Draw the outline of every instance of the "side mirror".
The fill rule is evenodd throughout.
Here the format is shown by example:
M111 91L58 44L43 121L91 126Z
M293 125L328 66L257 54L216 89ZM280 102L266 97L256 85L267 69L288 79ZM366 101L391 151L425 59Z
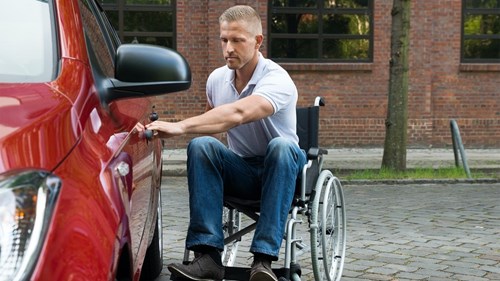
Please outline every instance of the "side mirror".
M174 50L158 46L139 44L124 44L119 47L115 59L115 78L110 81L112 85L107 90L106 103L117 99L143 97L165 94L179 91L186 90L191 86L191 72L188 64L184 57Z

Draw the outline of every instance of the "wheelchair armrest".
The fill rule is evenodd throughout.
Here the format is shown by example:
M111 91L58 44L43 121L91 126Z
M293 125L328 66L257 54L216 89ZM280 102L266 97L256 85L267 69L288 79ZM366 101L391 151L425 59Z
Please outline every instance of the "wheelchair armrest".
M321 155L328 154L328 151L325 149L314 147L310 147L307 153L307 159L316 159Z

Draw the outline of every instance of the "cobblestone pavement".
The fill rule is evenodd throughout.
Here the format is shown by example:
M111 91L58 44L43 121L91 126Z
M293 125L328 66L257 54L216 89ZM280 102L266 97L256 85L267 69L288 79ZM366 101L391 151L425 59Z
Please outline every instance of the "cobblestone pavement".
M348 227L346 260L342 280L500 280L500 183L408 184L401 185L385 184L358 185L352 183L344 186ZM185 177L165 177L163 183L164 265L182 260L188 216L187 184ZM302 280L315 280L311 271L310 252L306 251L300 256L303 273ZM252 262L248 253L248 240L242 241L241 251L242 257L236 264L246 266ZM171 279L166 266L158 280L163 281ZM304 228L303 233L304 242L308 243L308 234ZM276 266L282 266L277 261Z

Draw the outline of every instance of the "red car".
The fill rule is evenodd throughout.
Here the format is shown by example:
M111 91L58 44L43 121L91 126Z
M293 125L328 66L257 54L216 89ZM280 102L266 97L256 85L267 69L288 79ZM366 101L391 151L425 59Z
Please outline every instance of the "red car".
M6 0L0 2L0 139L0 280L134 280L155 278L162 271L162 246L160 190L161 176L161 143L146 132L139 134L136 127L155 118L151 96L185 90L191 86L191 73L186 60L176 52L166 48L139 44L122 44L95 0Z

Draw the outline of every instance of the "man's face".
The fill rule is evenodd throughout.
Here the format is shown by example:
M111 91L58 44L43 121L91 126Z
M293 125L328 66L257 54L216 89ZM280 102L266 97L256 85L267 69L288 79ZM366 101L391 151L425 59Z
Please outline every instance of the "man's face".
M246 65L257 53L261 42L257 42L257 36L252 35L248 30L245 22L239 21L229 22L225 21L220 24L220 36L222 49L226 64L231 69L240 69Z

